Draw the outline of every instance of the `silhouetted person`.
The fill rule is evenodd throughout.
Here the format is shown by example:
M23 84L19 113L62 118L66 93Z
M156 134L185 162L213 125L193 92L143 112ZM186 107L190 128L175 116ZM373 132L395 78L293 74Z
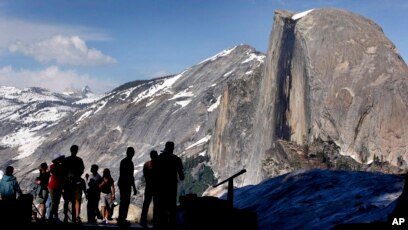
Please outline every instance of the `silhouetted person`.
M184 180L183 166L181 159L177 156L173 154L174 148L174 142L168 142L165 144L165 148L158 158L159 186L159 205L158 209L159 215L159 220L158 227L161 229L174 229L176 222L176 213L177 193L177 189L178 177L180 180Z
M100 217L101 220L103 218L102 217L98 208L98 206L100 198L100 190L99 185L102 181L102 177L101 176L98 172L99 166L95 164L94 163L91 167L91 173L92 173L88 183L88 187L87 196L88 200L87 207L88 222L91 223L96 223L96 221L95 217Z
M5 172L0 182L0 192L2 200L7 201L12 201L16 200L17 194L17 193L21 193L19 187L17 180L15 176L13 176L14 168L11 166L7 166Z
M48 169L48 166L46 162L44 162L40 165L39 172L39 182L40 180L38 195L37 193L36 202L39 204L38 208L40 216L41 216L41 220L45 220L46 208L46 202L48 198L49 194L48 187L50 177L50 173Z
M65 156L63 155L57 155L50 166L50 168L51 176L48 184L48 188L51 199L51 206L50 219L55 220L53 221L59 222L58 213L58 209L61 197L64 184L64 174L63 165L62 165L65 158Z
M157 151L154 150L150 152L150 156L151 160L146 162L143 167L143 174L146 182L143 206L140 220L140 224L144 227L148 226L147 225L147 216L149 208L152 198L153 198L154 207L153 216L153 221L157 212L157 196L156 194L158 190L157 185L158 181L157 170L157 163L158 155Z
M81 222L79 217L82 197L82 193L84 189L83 187L85 183L81 177L85 169L83 161L80 157L77 157L78 147L77 145L72 145L70 149L71 155L64 160L64 165L66 181L64 189L64 198L72 202L72 222Z
M108 217L110 213L110 208L113 204L113 202L115 199L115 192L114 181L108 168L105 168L103 172L103 177L102 181L99 185L100 191L101 189L100 200L101 212L103 216L103 224L108 224Z
M117 221L119 225L129 225L130 223L126 221L129 207L130 203L131 193L132 187L134 195L136 195L136 188L134 178L134 165L132 161L135 151L133 147L127 147L126 157L120 162L120 173L118 181L118 185L120 194L120 200L119 215Z

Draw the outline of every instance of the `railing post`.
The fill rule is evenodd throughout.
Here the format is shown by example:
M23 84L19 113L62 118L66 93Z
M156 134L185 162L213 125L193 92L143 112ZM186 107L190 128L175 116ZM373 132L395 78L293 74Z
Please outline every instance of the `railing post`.
M233 182L233 178L232 178L228 180L228 185L227 200L231 208L233 208L233 204L234 192Z
M216 187L226 182L228 182L227 200L228 203L231 208L233 208L233 202L234 192L233 179L238 176L246 172L245 168L244 170L243 168L241 171L237 173L225 180L213 186L214 187Z

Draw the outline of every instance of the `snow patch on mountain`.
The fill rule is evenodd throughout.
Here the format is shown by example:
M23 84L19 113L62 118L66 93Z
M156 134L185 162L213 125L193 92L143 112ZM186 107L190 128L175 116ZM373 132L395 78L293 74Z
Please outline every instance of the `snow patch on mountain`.
M150 101L146 104L146 107L148 107L154 103L156 101L154 100Z
M94 113L95 114L102 110L106 105L108 102L108 100L103 100L105 101L101 101L100 104L99 102L97 108Z
M177 105L181 105L179 106L184 107L188 105L191 101L192 100L184 100L182 101L178 101L174 103Z
M94 111L91 110L87 111L80 116L80 117L76 122L77 124L80 123L81 120L83 120L91 115L93 112Z
M225 77L226 77L230 76L233 72L235 70L232 70L228 72L223 75Z
M189 97L193 97L194 95L191 91L190 92L188 87L186 90L185 88L185 90L178 93L168 100L173 100L178 98Z
M207 111L210 112L214 111L219 105L220 104L220 100L221 96L218 96L217 99L217 101L208 108Z
M74 110L70 107L66 106L59 106L58 108L56 107L50 107L42 109L39 110L33 113L29 113L26 117L24 117L21 119L24 124L27 124L41 122L51 122L53 123L58 121L64 117L68 114L68 112L72 111Z
M17 156L12 159L13 160L18 160L26 157L29 156L34 153L38 146L40 146L45 139L45 137L35 135L37 134L36 130L42 129L46 125L44 124L42 125L37 127L33 129L27 128L22 128L17 131L3 137L0 142L0 145L13 148L14 147L18 147L18 151Z
M208 135L203 138L199 140L193 144L187 147L186 150L190 149L196 146L202 145L206 143L211 139L211 135Z
M259 54L259 55L254 53L250 53L248 58L241 63L242 64L250 62L254 60L259 61L257 62L263 63L266 56L264 55Z
M210 61L214 61L218 58L229 55L229 54L237 48L237 46L235 46L235 47L221 51L221 52L209 58L205 59L198 64L200 64Z
M138 103L144 99L148 98L152 98L153 96L157 96L161 95L165 93L171 93L169 90L174 83L180 78L181 78L186 71L183 71L183 72L175 76L168 78L164 80L160 83L154 84L148 89L144 91L139 94L133 99L132 103L138 104L136 103Z

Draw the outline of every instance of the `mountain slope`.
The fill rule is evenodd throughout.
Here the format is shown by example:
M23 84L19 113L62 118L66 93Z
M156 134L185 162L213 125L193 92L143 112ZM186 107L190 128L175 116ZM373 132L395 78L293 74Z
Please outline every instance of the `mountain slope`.
M18 169L18 175L24 175L35 170L42 161L50 161L56 152L69 155L69 147L73 144L77 144L80 148L78 155L83 158L88 171L91 164L99 164L100 168L110 168L114 178L118 178L119 161L124 157L125 151L128 146L133 146L137 151L134 159L136 179L140 177L142 165L148 158L148 153L153 149L162 150L165 142L171 140L176 143L175 153L183 157L186 165L191 165L188 180L184 186L189 187L188 183L213 183L213 178L206 182L200 181L201 174L207 172L210 179L214 177L208 169L209 160L207 148L208 142L212 137L219 108L224 96L223 92L235 81L245 81L261 73L264 56L253 48L246 45L240 45L224 51L176 75L166 77L133 84L128 84L113 91L98 101L76 111L60 120L55 127L33 154L13 163ZM201 192L206 189L207 184L201 188Z
M98 97L90 92L89 88L86 88L86 92L77 94L62 93L64 94L53 93L45 89L36 87L27 88L22 90L12 87L0 86L0 142L0 146L2 159L17 160L22 159L34 153L36 149L46 140L48 135L63 118L72 114L85 106L84 100L97 99Z

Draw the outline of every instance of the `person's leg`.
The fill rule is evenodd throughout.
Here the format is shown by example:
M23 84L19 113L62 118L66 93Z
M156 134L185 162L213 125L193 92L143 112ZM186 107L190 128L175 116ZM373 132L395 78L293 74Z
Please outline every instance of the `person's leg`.
M87 209L87 218L89 223L94 223L95 221L95 210L93 208L93 200L91 200L95 198L91 197L88 193Z
M120 204L119 211L118 222L126 222L127 215L130 202L131 188L130 186L121 186L123 187L119 187L120 191Z
M149 208L152 198L152 192L150 188L148 187L146 187L144 196L144 200L142 210L140 221L141 225L147 225L147 216Z
M51 200L51 196L49 193L49 195L46 202L46 217L47 221L49 219L51 219L51 209L52 211L51 206L52 202Z
M171 228L175 228L176 227L177 213L177 183L174 185L173 186L171 191L171 195L168 198L168 215L169 225Z
M73 213L74 222L79 223L81 223L80 214L82 198L82 190L80 186L80 184L75 184L73 192L73 202L74 206L73 208L75 209L75 213Z

